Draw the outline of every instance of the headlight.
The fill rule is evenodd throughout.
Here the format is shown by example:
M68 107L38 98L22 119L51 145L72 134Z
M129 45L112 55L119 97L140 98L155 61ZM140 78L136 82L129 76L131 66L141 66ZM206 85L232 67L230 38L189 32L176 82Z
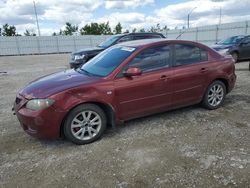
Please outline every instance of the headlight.
M54 100L50 99L33 99L29 101L28 101L26 105L26 108L33 110L39 110L44 109L50 106L54 103Z
M74 59L77 60L82 59L86 56L84 55L75 55Z
M229 53L229 49L228 48L226 49L221 49L217 51L222 55L228 55Z

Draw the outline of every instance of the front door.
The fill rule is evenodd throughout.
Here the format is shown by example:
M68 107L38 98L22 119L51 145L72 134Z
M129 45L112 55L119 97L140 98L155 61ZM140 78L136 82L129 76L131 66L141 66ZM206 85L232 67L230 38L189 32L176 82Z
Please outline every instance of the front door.
M123 71L125 71L130 67L135 67L139 68L143 71L142 75L129 78L124 76L121 73L114 81L116 101L118 111L120 117L125 120L155 112L163 108L167 108L171 106L172 88L171 78L173 72L171 66L171 62L170 47L166 45L162 45L154 47L145 49L123 68Z

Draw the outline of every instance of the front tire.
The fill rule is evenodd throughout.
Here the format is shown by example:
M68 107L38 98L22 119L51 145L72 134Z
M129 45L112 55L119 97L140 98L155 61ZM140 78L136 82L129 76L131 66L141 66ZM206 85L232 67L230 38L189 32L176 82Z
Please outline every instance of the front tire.
M90 143L95 141L101 137L106 127L107 122L105 113L104 112L99 106L92 104L83 104L74 108L68 115L65 121L64 126L64 134L67 139L76 144L81 145Z
M204 107L208 109L213 110L219 108L223 103L225 99L226 93L226 87L224 83L221 81L217 80L215 81L209 85L205 94L202 102Z
M239 56L237 52L233 52L231 55L233 58L235 63L237 63L239 59Z

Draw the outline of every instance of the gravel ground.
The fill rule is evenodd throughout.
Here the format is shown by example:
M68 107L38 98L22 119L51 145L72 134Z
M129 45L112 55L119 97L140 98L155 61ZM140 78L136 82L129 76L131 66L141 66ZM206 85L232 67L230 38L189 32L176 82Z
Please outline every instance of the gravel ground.
M79 146L74 145L64 140L37 140L27 135L21 128L16 117L12 115L11 108L16 92L31 80L46 74L67 69L68 54L59 55L24 56L6 57L0 57L0 149L0 187L71 187L153 187L249 187L250 183L250 75L247 62L236 63L236 72L238 77L235 89L227 96L224 106L218 110L208 111L198 106L194 106L151 116L130 121L114 129L108 129L105 133L103 139L89 145Z

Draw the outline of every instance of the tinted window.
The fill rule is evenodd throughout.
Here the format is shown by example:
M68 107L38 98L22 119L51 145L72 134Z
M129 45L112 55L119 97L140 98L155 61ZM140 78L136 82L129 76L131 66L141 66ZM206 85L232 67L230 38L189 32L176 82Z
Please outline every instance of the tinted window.
M226 39L219 41L217 44L227 45L232 44L237 44L245 37L241 36L232 36L234 37L230 37Z
M121 38L118 42L119 43L133 40L133 37L131 36L125 36Z
M148 36L138 35L140 36L134 36L135 40L148 39L150 37Z
M206 61L208 60L207 52L204 50L192 45L178 44L176 44L175 47L175 64L176 66L190 64Z
M121 36L113 36L107 39L99 45L97 46L104 48L106 48L112 45L113 45L113 43Z
M245 43L246 46L249 46L250 44L250 37L247 37L241 42Z
M135 40L147 39L158 38L163 38L159 35L137 35L139 36L134 36Z
M170 57L170 46L166 45L162 46L159 46L151 48L146 49L135 57L129 64L128 66L131 67L137 67L141 69L142 69L143 72L146 72L159 69L165 67L169 67L171 62Z
M117 67L129 56L135 51L135 48L125 47L112 47L105 50L96 56L81 67L81 71L82 70L88 73L99 76L106 76L108 75Z
M150 35L149 38L162 38L162 36L158 35Z

